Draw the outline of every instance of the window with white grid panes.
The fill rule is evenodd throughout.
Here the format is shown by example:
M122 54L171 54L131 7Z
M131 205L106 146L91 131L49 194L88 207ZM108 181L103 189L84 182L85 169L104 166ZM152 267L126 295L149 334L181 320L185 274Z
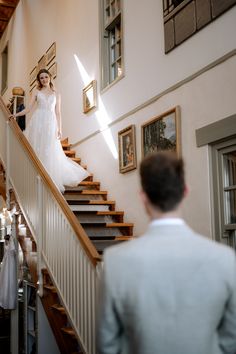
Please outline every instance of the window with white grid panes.
M224 173L223 193L224 197L224 211L225 209L224 216L224 222L226 226L233 224L236 224L236 151L230 151L230 152L223 155Z
M213 165L213 180L214 182L213 187L215 203L214 207L216 228L216 239L221 242L226 244L236 249L236 138L222 143L216 144L213 148L213 153L212 157Z
M104 89L107 86L122 75L123 71L122 44L122 32L121 9L121 0L103 0L103 6L102 15L103 19L102 36L102 85Z

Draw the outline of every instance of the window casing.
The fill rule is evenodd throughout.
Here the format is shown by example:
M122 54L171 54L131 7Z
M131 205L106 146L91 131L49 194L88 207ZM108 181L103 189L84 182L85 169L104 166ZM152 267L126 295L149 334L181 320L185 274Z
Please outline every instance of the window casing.
M1 57L2 55L2 65L1 88L1 94L3 94L7 88L8 80L8 45L6 45L5 49L3 51Z
M163 0L163 12L165 17L167 15L172 11L179 5L181 5L179 4L185 1L183 0Z
M212 146L212 168L214 209L215 230L216 239L220 242L228 245L236 249L236 138L234 138Z
M121 0L101 0L101 13L102 17L101 26L101 58L102 88L106 87L113 82L121 77L123 73L123 58L122 17L122 8Z

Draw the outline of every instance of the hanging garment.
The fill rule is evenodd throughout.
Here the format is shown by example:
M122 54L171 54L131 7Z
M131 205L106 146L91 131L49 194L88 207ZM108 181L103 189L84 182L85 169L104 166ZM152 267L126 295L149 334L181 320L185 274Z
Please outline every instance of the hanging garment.
M11 236L8 243L5 242L5 250L1 268L0 275L0 306L5 309L16 309L17 289L17 284L16 261L16 251L13 238Z

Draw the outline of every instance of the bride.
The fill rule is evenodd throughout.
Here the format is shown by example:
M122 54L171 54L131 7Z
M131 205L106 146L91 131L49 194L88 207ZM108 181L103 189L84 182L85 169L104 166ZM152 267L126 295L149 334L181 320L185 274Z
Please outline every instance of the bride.
M42 163L52 179L60 191L64 193L65 187L63 186L76 186L90 174L76 163L68 158L63 151L60 141L62 135L61 132L61 98L54 88L49 71L45 69L41 69L37 75L37 88L33 94L28 108L14 115L14 117L18 117L27 114L36 106L36 108L25 131L25 135L33 148L36 154Z

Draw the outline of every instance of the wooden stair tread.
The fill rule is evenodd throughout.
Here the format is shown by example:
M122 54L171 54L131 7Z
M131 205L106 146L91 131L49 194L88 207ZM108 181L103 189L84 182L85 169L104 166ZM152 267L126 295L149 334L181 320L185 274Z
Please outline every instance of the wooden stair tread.
M72 329L74 328L68 327L62 327L61 330L62 332L71 336L75 338L76 338L76 335L74 330Z
M79 195L107 195L108 192L107 191L91 190L84 190L72 191L74 190L70 191L66 190L65 189L64 196L66 195L71 196L76 195L74 196Z
M132 223L108 223L107 222L106 227L132 227L135 225Z
M131 236L94 236L90 237L92 238L96 238L93 241L93 242L98 243L105 243L111 241L109 242L116 241L129 241L135 239L135 237Z
M71 144L67 143L61 143L63 149L64 148L70 148L71 146Z
M53 285L45 284L44 283L43 287L48 290L54 293L57 293L57 290L56 289Z
M76 151L74 150L64 150L64 152L67 156L71 156L76 154Z
M105 211L89 210L82 210L80 211L75 211L75 213L83 213L81 214L86 213L93 214L101 216L124 216L124 212L122 211L111 211L109 210Z
M89 186L93 185L100 186L100 182L95 181L97 182L95 182L87 181L83 181L79 183L79 186Z
M95 241L103 241L105 242L110 240L111 241L119 241L130 240L135 236L131 235L118 235L120 236L112 235L105 235L99 234L101 235L93 235L89 236L90 240Z
M124 214L124 212L122 211L113 211L107 210L107 211L91 210L80 210L82 211L78 211L78 213L83 213L81 214L85 213L94 214L101 216L123 216ZM76 211L75 212L76 214Z
M115 223L109 222L111 223L102 222L84 221L80 221L81 225L88 225L88 224L92 226L100 226L102 225L104 227L111 228L128 227L132 227L135 225L132 223Z
M131 236L118 236L114 239L117 241L129 241L135 239L135 237Z
M75 204L81 205L79 204L92 205L115 205L115 201L101 200L81 200L83 199L79 200L75 199L76 200L71 199L67 201L69 201L69 202L73 201L78 202Z
M112 215L110 216L115 215L124 215L124 211L97 211L97 215Z
M77 157L71 157L71 159L75 162L80 163L81 162L81 158Z
M55 304L51 306L52 308L63 314L66 314L65 308L59 304Z
M108 192L106 191L90 190L83 190L79 192L79 194L92 195L107 195Z
M92 181L93 179L93 175L91 172L88 177L83 180L86 181Z
M69 186L65 186L65 192L63 193L75 193L81 191L80 187L94 187L94 189L88 189L88 191L98 191L100 187L100 182L85 181L81 181L78 186L73 187Z
M64 144L62 143L67 144L68 144L68 138L68 137L61 140L61 144Z

